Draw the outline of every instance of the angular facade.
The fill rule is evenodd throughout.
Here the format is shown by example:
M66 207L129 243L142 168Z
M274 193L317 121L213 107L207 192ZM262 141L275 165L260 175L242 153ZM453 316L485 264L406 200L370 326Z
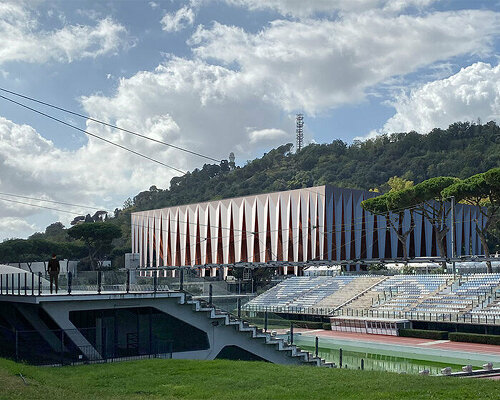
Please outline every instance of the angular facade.
M132 251L140 254L141 266L146 267L215 264L229 264L242 261L248 262L330 260L341 260L402 257L402 249L395 232L387 227L385 218L364 211L360 205L363 200L372 197L377 193L358 190L321 186L310 188L241 197L138 212L131 214L132 234ZM478 209L457 203L456 208L456 255L481 255L481 245L475 229L477 220L480 225L483 220ZM407 243L410 257L435 256L440 255L431 224L419 215L414 215L416 228L409 236ZM406 210L399 223L403 229L410 225L410 213ZM449 256L451 255L451 236L448 232L445 245Z

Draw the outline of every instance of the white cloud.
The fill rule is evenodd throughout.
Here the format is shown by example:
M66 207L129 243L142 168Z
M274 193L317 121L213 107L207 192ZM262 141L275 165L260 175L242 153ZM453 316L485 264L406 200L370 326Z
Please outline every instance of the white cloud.
M411 7L422 8L426 7L439 0L333 0L315 0L311 1L301 0L223 0L228 4L238 6L245 7L251 10L273 10L285 16L293 16L304 17L311 16L318 13L331 14L337 13L364 12L368 10L378 9L391 12L400 11Z
M120 80L114 96L93 95L81 99L85 112L92 116L147 135L154 138L222 159L234 150L237 157L246 159L254 154L265 128L269 134L265 144L272 146L284 143L283 131L293 132L293 119L277 122L284 119L279 108L262 101L260 92L250 83L240 82L238 73L223 67L210 65L202 61L173 58L151 71L140 72L129 78ZM164 188L169 186L170 179L178 173L90 137L87 143L75 151L60 150L29 126L19 125L0 117L0 161L2 191L36 197L47 195L52 199L77 204L97 205L109 210L121 205L126 198L154 185ZM211 162L104 126L87 120L87 130L185 171ZM25 216L31 224L39 210L13 204L1 216ZM55 213L52 218L68 225L73 215ZM255 140L249 141L247 126L254 126ZM90 210L74 210L76 215ZM102 199L111 194L107 202ZM67 205L55 208L68 209Z
M399 96L393 104L397 113L384 124L383 132L399 132L415 130L425 134L436 127L445 128L455 121L475 121L479 118L483 121L500 120L500 65L493 67L485 63L479 62L461 70L448 78L428 83L406 94Z
M61 28L48 31L39 28L35 12L25 7L23 3L5 2L0 4L0 65L8 62L19 61L34 63L42 63L50 61L67 62L85 58L94 58L102 55L115 53L130 44L126 37L127 33L125 28L110 18L101 19L94 26L86 25L72 25L64 24Z
M0 237L0 241L1 240L14 237L19 237L19 235L27 236L32 234L36 230L36 226L27 222L22 218L8 217L0 217L0 232L2 232L2 237Z
M165 14L161 21L162 27L163 30L169 32L176 32L181 30L189 26L192 26L194 22L195 16L193 9L185 6L178 10L174 13L169 13Z
M240 28L215 23L211 28L200 27L188 43L193 46L194 58L190 60L171 56L154 70L139 72L130 77L118 79L112 96L90 95L81 99L85 113L128 129L217 158L225 158L233 150L238 158L252 158L260 145L272 146L293 140L294 124L293 111L300 110L313 114L341 105L362 101L368 90L379 84L458 55L477 53L486 54L491 50L491 38L500 31L499 15L492 12L482 11L447 12L428 14L419 17L390 15L372 11L345 16L335 21L326 20L275 21L258 33L249 33ZM152 185L166 188L175 172L92 138L75 151L60 150L33 128L0 118L0 155L1 183L4 191L35 196L50 195L51 199L113 208L122 204L124 199ZM201 166L208 161L87 121L87 130L186 171ZM32 219L35 210L15 206L7 214L0 212L0 218L27 216ZM49 48L47 59L72 59ZM67 224L71 216L57 214L57 219ZM192 23L181 18L179 24Z
M250 83L261 90L263 98L271 101L288 111L303 110L312 114L345 104L358 102L364 99L366 90L392 77L405 75L422 67L463 54L485 54L490 51L493 36L500 33L500 15L492 11L467 11L434 13L419 17L405 15L391 17L375 12L353 14L337 21L323 20L307 20L295 21L279 20L272 22L270 26L255 34L246 32L242 28L215 23L209 29L200 25L190 40L195 55L199 58L238 66L238 80Z
M83 99L83 104L89 114L107 120L115 121L121 126L159 137L168 142L181 146L218 158L224 158L239 145L245 144L245 156L252 154L254 147L248 145L247 126L254 126L253 130L271 129L293 130L293 120L275 123L283 119L279 108L268 102L262 100L262 92L250 82L245 81L237 72L221 66L211 65L201 60L189 60L174 57L150 72L141 72L130 78L121 80L115 97L93 96ZM187 170L209 161L167 149L163 160L172 164L181 169ZM133 141L129 135L119 135L120 143L138 145L146 152L157 151L163 147L153 144ZM170 173L158 175L156 170L147 164L144 173L151 175L151 182L156 182L159 187L166 187ZM282 143L276 135L272 144ZM165 132L165 126L170 126L169 132Z
M276 140L281 140L283 141L292 139L292 135L281 129L271 128L272 129L249 130L248 135L251 144L273 141L271 142L276 142Z

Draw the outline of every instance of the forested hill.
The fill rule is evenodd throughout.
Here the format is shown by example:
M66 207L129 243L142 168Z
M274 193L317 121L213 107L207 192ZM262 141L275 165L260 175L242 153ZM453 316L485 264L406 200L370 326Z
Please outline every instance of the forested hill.
M272 150L261 158L248 162L245 166L232 169L226 161L218 165L206 165L183 176L174 178L170 182L170 189L159 189L155 186L139 194L126 204L126 208L135 211L238 196L327 184L348 188L372 189L378 188L384 191L384 185L390 177L399 176L417 183L435 176L453 176L464 178L500 165L500 128L493 121L482 125L466 123L454 123L447 130L435 129L424 135L413 132L385 135L365 141L356 141L350 146L338 139L329 144L310 144L296 154L291 152L292 144L284 145ZM168 186L167 182L151 182L159 186Z
M329 144L310 144L296 154L291 152L292 144L281 146L241 167L232 168L226 160L219 165L208 165L171 180L169 189L160 189L155 186L126 201L122 210L116 209L114 215L106 221L120 228L121 236L102 248L99 257L103 259L112 259L115 269L123 266L124 259L123 254L131 251L130 234L130 212L237 196L327 184L348 188L378 189L382 192L390 188L386 187L389 177L398 176L417 183L435 176L453 176L464 178L500 166L500 129L493 121L483 125L457 123L444 130L436 129L424 136L414 132L394 134L348 145L340 140L335 140ZM43 233L35 233L28 240L14 239L0 243L0 262L47 260L54 251L62 258L81 259L80 268L89 268L89 252L83 241L73 239L61 222L50 224ZM491 228L497 233L489 236L495 238L491 246L491 251L496 251L500 234L500 223ZM150 182L151 185L167 187L169 182Z

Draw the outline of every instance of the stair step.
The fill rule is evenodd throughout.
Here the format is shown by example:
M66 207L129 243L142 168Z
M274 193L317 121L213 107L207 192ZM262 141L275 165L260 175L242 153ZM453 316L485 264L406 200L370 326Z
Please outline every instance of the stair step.
M291 357L299 357L303 363L310 365L333 368L336 367L333 363L328 363L324 360L320 358L314 357L308 352L304 351L293 345L289 345L284 339L272 337L269 333L263 331L263 329L236 318L231 314L219 309L202 304L199 300L187 300L185 299L179 303L194 306L195 312L210 312L210 319L224 320L224 326L237 326L239 332L251 332L251 339L265 339L265 344L277 346L276 351L289 352Z

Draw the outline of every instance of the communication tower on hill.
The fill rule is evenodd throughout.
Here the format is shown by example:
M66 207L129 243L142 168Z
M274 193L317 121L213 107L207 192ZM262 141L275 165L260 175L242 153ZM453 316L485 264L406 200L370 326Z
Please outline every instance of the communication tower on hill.
M235 156L233 152L230 152L229 157L229 166L232 170L235 169L236 165L235 167Z
M303 133L304 119L303 114L297 114L296 117L296 152L298 152L302 149L303 143Z

